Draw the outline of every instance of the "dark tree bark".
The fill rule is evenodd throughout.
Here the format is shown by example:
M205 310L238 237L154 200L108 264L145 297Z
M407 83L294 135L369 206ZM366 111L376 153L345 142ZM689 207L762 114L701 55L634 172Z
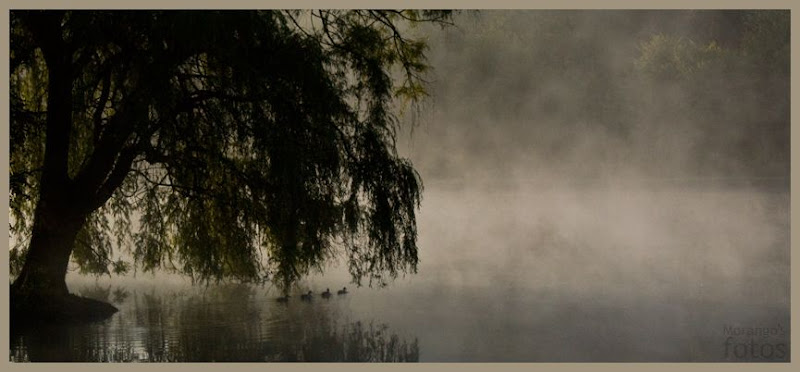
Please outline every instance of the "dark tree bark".
M56 195L42 195L42 200L37 207L29 250L22 271L14 283L13 289L17 294L32 295L62 296L68 294L65 278L71 252L77 234L85 221L87 215L78 211L69 203L65 203L63 193L55 192Z
M93 208L91 198L76 192L75 182L70 178L68 166L69 146L72 124L73 86L73 64L71 47L64 41L61 25L63 12L44 12L25 19L27 25L40 46L48 68L46 135L44 161L40 183L40 197L35 210L31 239L23 269L11 287L13 319L26 317L68 321L101 313L107 315L117 311L113 306L86 299L71 296L66 285L65 278L73 246L77 235Z
M46 143L42 176L40 198L35 211L32 235L27 258L21 273L12 287L18 293L26 293L33 292L64 295L68 294L65 282L65 275L74 240L86 217L74 209L71 187L72 183L68 175L68 161L69 141L72 124L72 54L63 39L61 29L62 14L58 12L48 12L26 19L28 26L41 47L48 69L48 89L46 131Z
M23 19L42 51L48 71L46 134L44 161L40 183L40 197L35 211L31 239L25 262L21 272L12 286L13 294L29 297L65 296L69 294L65 281L66 272L76 237L89 215L104 204L125 178L138 151L136 146L125 147L125 142L132 133L137 111L144 112L134 94L126 99L122 115L116 115L98 141L98 145L85 167L70 178L68 165L70 136L72 128L74 72L80 69L73 60L73 48L64 38L62 29L63 11L46 11L37 14L23 13Z

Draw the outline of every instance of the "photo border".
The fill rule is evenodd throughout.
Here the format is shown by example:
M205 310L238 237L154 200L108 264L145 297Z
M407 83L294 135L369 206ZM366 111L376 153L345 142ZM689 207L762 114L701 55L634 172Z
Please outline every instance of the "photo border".
M599 1L575 0L547 1L497 0L388 1L384 0L344 0L333 3L319 0L283 0L261 1L228 0L224 1L148 0L110 2L93 0L56 1L50 0L10 0L2 2L8 7L0 14L0 46L4 57L0 62L0 70L9 71L9 14L11 9L170 9L187 8L191 9L322 8L387 8L391 7L448 9L452 8L473 9L791 9L791 41L800 40L797 28L798 15L794 11L798 3L787 0L758 0L708 1L700 2L685 0L636 2L628 0ZM139 370L214 371L222 367L245 371L277 368L281 370L305 370L309 368L324 368L335 372L361 370L395 371L401 369L444 371L483 371L488 368L512 371L539 369L562 371L579 370L624 371L689 369L720 371L759 369L790 370L795 362L770 364L760 363L506 363L431 363L409 364L305 363L239 363L222 366L218 363L148 363L144 364L126 363L12 363L6 359L0 367L4 371L44 371L55 370L69 372L105 370L111 368L124 370L133 369ZM8 208L9 178L8 170L9 152L9 91L3 88L0 94L0 112L4 119L0 134L0 193L3 207ZM0 348L9 351L9 287L0 286L0 316L4 335L0 338ZM797 189L800 158L798 151L791 151L791 194ZM797 316L798 276L791 269L791 318ZM791 149L798 147L800 135L796 130L795 115L791 115ZM9 281L8 250L0 252L3 263L0 278ZM791 71L798 71L798 43L791 43ZM791 91L797 92L800 74L791 74ZM0 229L8 234L8 214L0 216ZM799 204L790 194L791 216L797 216ZM799 258L794 252L795 244L791 241L791 267L797 267ZM791 96L791 113L798 109L798 93ZM800 231L797 219L791 218L791 236ZM9 87L9 76L6 72L0 79L0 87ZM790 340L794 345L798 336L792 331Z

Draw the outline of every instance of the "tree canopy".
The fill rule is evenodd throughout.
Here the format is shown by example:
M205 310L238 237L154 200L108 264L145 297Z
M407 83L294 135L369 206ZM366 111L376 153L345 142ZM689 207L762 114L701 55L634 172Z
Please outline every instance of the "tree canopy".
M415 211L421 199L421 180L409 161L396 153L397 103L424 97L425 41L406 32L417 22L450 23L449 11L373 11L317 10L313 11L11 11L10 229L17 242L11 251L12 273L20 273L37 232L38 214L48 207L67 205L79 227L71 246L71 259L84 273L124 272L131 269L176 271L203 280L271 281L284 289L334 256L345 257L354 280L382 283L401 272L416 271L417 255ZM128 251L132 262L120 258Z

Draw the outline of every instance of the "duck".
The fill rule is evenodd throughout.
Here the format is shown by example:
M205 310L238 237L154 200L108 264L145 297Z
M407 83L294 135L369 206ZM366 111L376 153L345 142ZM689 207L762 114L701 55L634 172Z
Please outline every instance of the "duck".
M338 295L343 295L348 293L346 287L342 287L344 288L338 291L337 292Z
M280 303L287 303L289 299L290 296L289 295L285 295L281 297L279 297L275 300Z
M308 291L308 293L306 294L302 294L301 296L301 300L306 301L310 301L312 297L312 291Z
M328 288L326 288L326 291L321 293L321 296L324 298L329 298L331 295L330 289Z

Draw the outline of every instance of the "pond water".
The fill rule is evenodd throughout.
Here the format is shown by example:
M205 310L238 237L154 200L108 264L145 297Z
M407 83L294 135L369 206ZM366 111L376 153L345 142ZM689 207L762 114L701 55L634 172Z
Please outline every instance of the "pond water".
M419 218L420 272L401 277L385 288L356 288L350 283L344 266L339 264L301 283L289 304L277 303L275 288L234 284L196 286L167 275L93 279L70 274L68 282L72 292L114 303L121 310L106 321L92 324L11 329L11 361L438 361L526 362L589 361L789 361L790 298L789 293L789 192L784 188L713 187L697 188L674 187L598 188L507 188L502 190L428 185ZM318 294L327 287L334 291L348 285L349 294L323 299ZM309 288L318 296L309 302L300 301L298 293Z

